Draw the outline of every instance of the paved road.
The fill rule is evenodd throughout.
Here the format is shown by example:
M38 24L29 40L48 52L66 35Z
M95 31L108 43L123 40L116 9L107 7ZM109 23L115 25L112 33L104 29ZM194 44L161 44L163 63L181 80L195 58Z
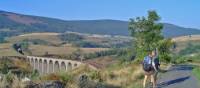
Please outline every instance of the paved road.
M200 88L200 87L197 81L197 77L196 79L192 74L192 69L194 68L190 65L175 65L177 66L172 66L169 70L169 71L165 73L160 75L159 77L158 84L158 88Z

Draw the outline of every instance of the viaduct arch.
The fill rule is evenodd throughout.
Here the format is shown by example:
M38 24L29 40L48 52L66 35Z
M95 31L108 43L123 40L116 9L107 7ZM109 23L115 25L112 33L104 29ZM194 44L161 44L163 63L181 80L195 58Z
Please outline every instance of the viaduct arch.
M32 67L33 67L34 70L38 70L40 74L55 73L55 72L64 71L69 71L80 66L82 64L84 63L82 63L77 61L69 60L61 59L53 58L39 57L31 56L27 56L27 59Z

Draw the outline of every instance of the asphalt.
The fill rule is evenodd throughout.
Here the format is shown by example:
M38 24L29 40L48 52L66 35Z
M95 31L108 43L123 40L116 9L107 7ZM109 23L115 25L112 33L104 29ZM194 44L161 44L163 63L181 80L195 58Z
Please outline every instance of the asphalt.
M198 84L198 80L197 79L192 73L193 66L189 65L175 65L171 67L166 73L162 74L159 75L158 84L158 88L200 88L200 84Z

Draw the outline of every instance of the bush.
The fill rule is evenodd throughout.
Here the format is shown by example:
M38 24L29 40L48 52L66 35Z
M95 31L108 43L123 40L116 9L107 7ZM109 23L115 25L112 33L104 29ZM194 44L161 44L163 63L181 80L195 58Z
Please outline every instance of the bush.
M6 76L6 80L10 85L12 83L14 79L14 75L10 72L7 74L6 74L5 78Z
M186 60L187 58L183 56L181 57L176 58L175 63L178 64L184 63L188 60Z
M66 83L74 81L73 80L73 76L69 74L65 73L61 73L60 76L60 78L61 82Z
M162 53L164 54L160 54L159 57L160 59L161 57L161 60L167 63L171 62L171 56L167 53Z
M192 62L199 63L200 63L200 62L199 58L200 54L194 54L194 56L188 55L183 55L185 56L181 55L180 55L175 58L174 57L175 61L173 61L177 64L185 63L189 62L194 63Z
M101 76L100 71L92 71L89 73L89 77L93 80L97 80L98 82L102 82L103 81Z
M37 79L38 76L39 78L39 72L36 70L34 70L31 75L31 79L34 79L32 80Z
M8 61L6 57L5 59L3 59L0 63L0 73L5 74L7 74L9 71L9 67L8 69L9 64L11 64L9 60Z
M179 55L187 55L200 52L200 45L196 45L192 44L189 43L187 47L179 52Z

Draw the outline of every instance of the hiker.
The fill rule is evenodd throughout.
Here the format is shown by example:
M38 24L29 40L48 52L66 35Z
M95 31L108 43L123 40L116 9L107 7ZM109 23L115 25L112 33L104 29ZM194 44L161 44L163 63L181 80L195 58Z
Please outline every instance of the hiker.
M153 66L155 71L154 72L153 76L154 74L154 78L153 80L152 78L151 81L152 83L153 81L154 80L155 83L157 83L157 77L158 73L160 70L159 66L160 68L160 62L158 56L158 49L156 47L156 50L152 51L152 60L155 65L156 66Z
M153 60L154 55L151 53L154 51L150 51L149 53L148 51L148 55L144 57L143 64L142 62L144 72L144 76L143 87L145 88L146 86L147 79L150 78L152 79L153 87L154 88L156 87L155 73L157 70L155 64Z

